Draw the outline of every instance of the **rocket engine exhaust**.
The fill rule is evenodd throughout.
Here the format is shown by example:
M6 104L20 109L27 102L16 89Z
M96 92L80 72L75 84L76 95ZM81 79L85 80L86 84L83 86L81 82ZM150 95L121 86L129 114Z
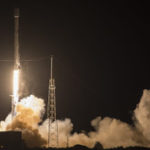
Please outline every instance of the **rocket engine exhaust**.
M14 11L14 64L13 79L13 92L12 107L12 118L15 114L15 108L19 100L19 82L20 66L20 62L19 47L19 10L17 7Z
M20 74L19 70L14 70L13 75L13 93L14 103L16 104L19 100L19 72Z

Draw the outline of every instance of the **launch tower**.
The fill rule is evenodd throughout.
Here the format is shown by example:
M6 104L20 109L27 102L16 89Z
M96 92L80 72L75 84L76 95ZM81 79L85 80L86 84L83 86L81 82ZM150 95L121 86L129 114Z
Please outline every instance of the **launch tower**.
M58 124L56 118L56 100L55 91L56 87L55 85L55 81L53 77L53 56L51 56L50 59L50 78L49 82L48 95L48 101L47 110L48 126L48 147L58 147Z

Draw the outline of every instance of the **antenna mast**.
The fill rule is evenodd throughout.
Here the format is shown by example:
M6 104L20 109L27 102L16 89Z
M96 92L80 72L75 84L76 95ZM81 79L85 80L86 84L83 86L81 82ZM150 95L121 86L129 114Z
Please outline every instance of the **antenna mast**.
M56 87L55 85L55 81L53 77L53 56L51 56L50 59L51 64L50 67L51 67L50 70L50 78L49 82L48 95L48 101L47 110L48 126L48 147L58 147L58 124L56 118L56 100L55 91Z

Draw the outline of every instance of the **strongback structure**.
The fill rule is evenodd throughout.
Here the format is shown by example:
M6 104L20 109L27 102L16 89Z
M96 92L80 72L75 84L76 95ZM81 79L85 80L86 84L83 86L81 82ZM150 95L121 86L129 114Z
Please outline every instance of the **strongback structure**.
M58 147L59 142L58 139L58 124L56 118L56 102L55 89L56 89L55 85L55 81L53 77L53 56L51 56L50 59L51 64L50 65L50 77L49 81L48 96L47 112L48 124L48 147Z

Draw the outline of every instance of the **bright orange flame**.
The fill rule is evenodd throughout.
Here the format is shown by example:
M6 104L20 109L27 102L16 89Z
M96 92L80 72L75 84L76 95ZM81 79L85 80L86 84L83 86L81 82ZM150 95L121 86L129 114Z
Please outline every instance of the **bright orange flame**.
M14 70L13 75L13 96L15 104L17 104L19 100L19 68L18 70Z

